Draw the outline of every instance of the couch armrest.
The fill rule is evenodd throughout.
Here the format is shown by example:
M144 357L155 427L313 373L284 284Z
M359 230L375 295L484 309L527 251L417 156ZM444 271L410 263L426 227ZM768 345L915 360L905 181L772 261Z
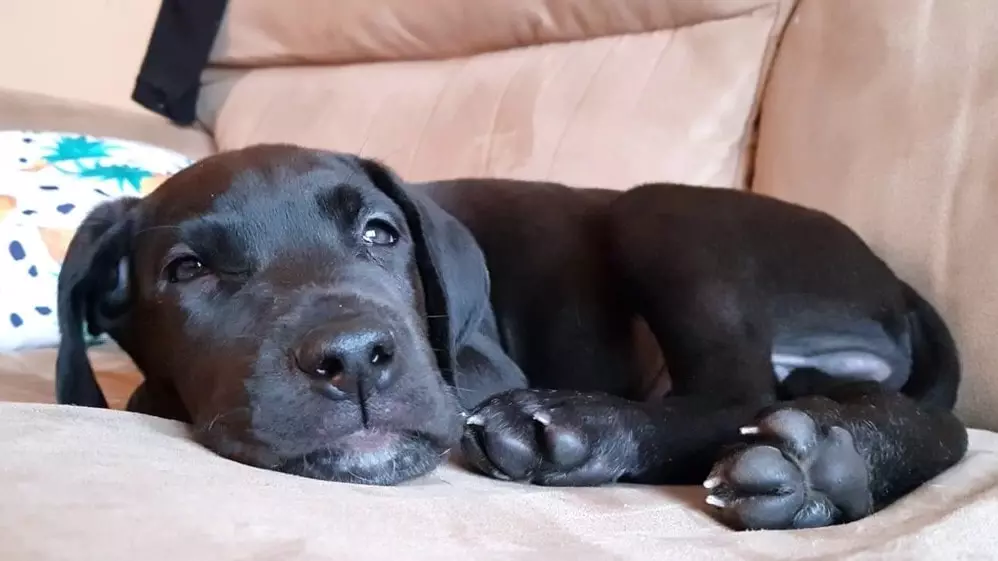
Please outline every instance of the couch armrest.
M208 134L196 128L183 128L173 125L166 120L150 113L140 114L90 103L56 98L34 93L27 93L0 89L0 129L59 131L120 138L145 143L176 151L196 160L215 152L214 142Z
M977 426L998 428L998 378L998 348L994 343L998 321L998 170L998 81L997 9L987 3L920 0L802 0L787 28L762 105L754 190L829 211L856 229L893 268L935 303L952 328L963 357L965 380L957 410L964 419Z

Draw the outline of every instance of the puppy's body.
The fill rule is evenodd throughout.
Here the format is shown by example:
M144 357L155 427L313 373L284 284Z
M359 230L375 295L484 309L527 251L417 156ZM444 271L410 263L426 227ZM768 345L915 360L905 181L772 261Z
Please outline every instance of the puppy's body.
M112 334L147 377L129 407L194 423L206 444L230 459L324 479L389 484L425 473L458 441L470 464L493 477L553 485L586 485L622 481L682 483L704 479L723 519L738 527L783 528L823 525L859 518L887 504L961 458L967 434L951 413L960 370L949 334L932 308L899 279L848 229L824 214L745 193L668 185L640 186L625 193L503 180L464 180L404 185L384 167L364 159L284 146L259 146L210 158L177 175L144 201L119 201L96 211L73 241L60 283L60 318L64 334L58 369L60 402L106 406L83 354L80 325ZM667 365L671 390L663 391L659 353Z
M575 189L559 185L495 180L464 180L415 185L469 228L484 253L492 281L491 302L496 313L505 352L524 370L531 386L606 392L635 399L648 398L648 367L636 354L635 321L656 321L656 332L668 332L669 343L690 339L684 350L711 336L726 347L750 329L763 347L774 345L759 367L783 382L792 368L817 367L834 376L877 381L890 390L899 390L908 380L911 366L909 289L846 227L825 214L763 197L732 191L673 185L645 185L626 192ZM743 364L736 372L720 371L681 379L683 393L697 393L700 388L727 392L737 399L752 391ZM949 376L938 389L944 405L955 399L956 376ZM771 386L774 380L760 374L752 383ZM672 349L672 363L680 359Z

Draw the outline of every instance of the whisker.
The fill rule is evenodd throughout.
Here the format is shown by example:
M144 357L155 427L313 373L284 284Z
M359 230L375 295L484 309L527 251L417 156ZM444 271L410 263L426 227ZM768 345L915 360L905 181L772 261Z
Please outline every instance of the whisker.
M204 432L211 432L216 422L224 415L223 413L219 413L212 418L206 426L204 430L206 431Z
M349 470L345 470L347 474L354 478L359 482L367 484L373 483L373 479L364 478Z
M208 422L203 429L203 433L210 433L216 423L226 417L248 411L249 407L239 407L217 414Z

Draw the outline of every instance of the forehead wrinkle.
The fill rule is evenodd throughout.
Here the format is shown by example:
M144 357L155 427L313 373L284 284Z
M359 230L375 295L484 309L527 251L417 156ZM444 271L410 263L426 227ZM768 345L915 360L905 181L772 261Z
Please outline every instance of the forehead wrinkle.
M241 199L260 191L288 190L298 192L303 188L314 188L339 184L366 183L367 177L362 168L350 158L338 156L330 160L319 158L295 158L273 161L261 166L251 166L235 170L230 175L230 185L235 188L228 192L238 192L242 195Z
M328 222L315 205L307 202L307 197L297 197L263 198L235 210L227 210L188 220L181 224L182 230L181 239L198 252L222 261L240 262L247 260L259 263L283 259L298 251L307 251L316 246L328 248L337 243L337 229L320 227Z
M406 230L404 216L391 199L373 184L361 166L351 158L335 156L331 158L290 158L232 170L228 178L230 187L210 198L208 214L189 218L182 223L181 238L194 248L195 244L206 251L218 248L246 251L255 254L242 256L255 260L271 253L282 254L284 249L301 249L318 244L327 248L337 245L342 235L356 227L356 221L367 213L374 211L392 219L402 231ZM326 228L323 224L335 224L339 227Z
M329 188L321 190L315 194L315 200L321 213L328 218L350 227L354 226L359 215L366 205L363 196L359 190L348 185L340 184Z
M226 258L236 258L241 254L246 245L240 234L239 229L233 226L238 222L224 215L211 215L188 219L178 226L180 241L199 252L210 254L215 257Z
M177 226L180 239L185 243L208 237L214 236L219 226L214 215L205 215L203 216L197 216L186 219Z

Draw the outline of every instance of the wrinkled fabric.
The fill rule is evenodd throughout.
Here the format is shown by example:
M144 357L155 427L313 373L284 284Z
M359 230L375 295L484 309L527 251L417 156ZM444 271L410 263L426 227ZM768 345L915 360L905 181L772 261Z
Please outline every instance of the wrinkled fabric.
M363 559L392 561L491 560L736 560L950 560L995 558L998 553L998 533L984 530L998 525L998 433L971 430L971 453L958 465L873 517L852 524L820 530L734 533L715 521L704 502L705 491L698 487L617 485L600 488L548 488L495 481L466 470L458 457L426 477L392 488L327 483L261 470L226 460L195 444L185 425L128 412L51 405L55 351L45 349L0 356L0 400L25 403L0 403L0 559L14 561L77 559L168 561L190 559L279 561ZM114 410L122 408L140 379L127 357L110 344L89 350L96 374Z
M336 66L328 65L216 72L206 76L198 113L223 150L266 141L281 141L352 152L381 159L410 180L482 175L565 182L574 185L622 188L650 181L686 182L719 187L742 187L759 85L779 13L774 9L757 10L743 16L677 28L522 48L444 60Z
M686 27L706 22L767 14L783 20L796 0L514 0L476 0L472 5L465 0L288 0L277 3L270 0L230 0L210 56L212 65L248 67L310 63L335 64L396 60L422 60L451 58L528 46Z
M0 404L0 497L0 557L6 561L42 561L71 558L110 561L199 559L276 561L357 559L395 561L579 559L720 561L740 559L883 560L902 559L941 560L993 558L998 548L998 533L985 530L998 524L998 435L974 431L972 452L962 463L882 512L857 523L818 530L736 533L715 522L707 510L702 488L618 485L599 488L548 488L496 481L474 474L455 462L402 486L386 488L323 482L252 468L218 457L192 441L185 425L125 412L33 404Z

